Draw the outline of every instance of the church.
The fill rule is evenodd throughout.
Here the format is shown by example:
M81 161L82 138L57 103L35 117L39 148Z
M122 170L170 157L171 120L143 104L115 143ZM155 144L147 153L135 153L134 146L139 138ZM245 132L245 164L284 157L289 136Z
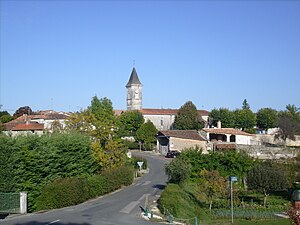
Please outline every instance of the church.
M143 86L140 80L136 71L135 67L133 67L129 80L126 86L127 92L126 105L127 103L127 110L138 110L143 114L145 121L150 120L155 126L159 130L172 130L175 117L179 109L159 109L147 108L143 108L142 101L142 88ZM198 110L199 114L207 125L209 112L205 110Z

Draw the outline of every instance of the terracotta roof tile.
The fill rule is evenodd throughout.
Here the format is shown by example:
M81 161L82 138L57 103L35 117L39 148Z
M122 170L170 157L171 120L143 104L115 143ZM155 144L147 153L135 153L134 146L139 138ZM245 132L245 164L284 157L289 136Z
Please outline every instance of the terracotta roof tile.
M11 130L14 131L18 131L33 130L43 130L44 128L44 124L32 123L28 123L30 124L23 123L25 124L17 124L13 127L12 128Z
M165 136L180 138L187 139L197 140L202 141L207 141L203 138L202 138L198 132L199 131L193 130L167 130L165 131L159 131L159 134L161 134Z

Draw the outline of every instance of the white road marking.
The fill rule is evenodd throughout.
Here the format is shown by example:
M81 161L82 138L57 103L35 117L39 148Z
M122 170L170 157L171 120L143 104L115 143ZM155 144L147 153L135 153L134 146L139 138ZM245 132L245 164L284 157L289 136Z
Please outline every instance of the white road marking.
M143 186L147 185L151 183L151 181L147 181L143 183L142 186Z
M120 212L124 213L128 213L127 214L131 212L135 206L136 207L140 202L138 201L133 201L131 202L120 211Z
M59 222L61 220L57 220L53 221L49 223L48 223L44 225L49 225Z

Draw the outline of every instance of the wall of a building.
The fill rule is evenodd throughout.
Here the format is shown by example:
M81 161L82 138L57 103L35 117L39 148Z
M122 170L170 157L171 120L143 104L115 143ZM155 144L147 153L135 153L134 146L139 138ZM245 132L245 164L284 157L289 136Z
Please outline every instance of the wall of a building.
M174 150L181 151L185 149L186 148L190 148L194 147L199 146L199 148L202 148L203 152L203 153L207 153L206 145L206 141L193 140L189 139L184 139L180 138L170 137L170 150Z
M236 144L249 145L251 144L251 136L237 135L236 136Z
M133 85L127 88L127 110L138 110L142 109L142 85Z
M173 125L175 119L175 115L144 115L145 123L148 120L150 120L155 126L158 130L170 130L172 125Z

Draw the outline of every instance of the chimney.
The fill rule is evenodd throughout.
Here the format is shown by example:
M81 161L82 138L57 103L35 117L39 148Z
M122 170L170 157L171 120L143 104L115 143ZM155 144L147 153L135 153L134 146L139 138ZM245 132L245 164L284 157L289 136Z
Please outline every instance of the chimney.
M221 121L218 121L217 123L217 127L218 129L222 128Z

